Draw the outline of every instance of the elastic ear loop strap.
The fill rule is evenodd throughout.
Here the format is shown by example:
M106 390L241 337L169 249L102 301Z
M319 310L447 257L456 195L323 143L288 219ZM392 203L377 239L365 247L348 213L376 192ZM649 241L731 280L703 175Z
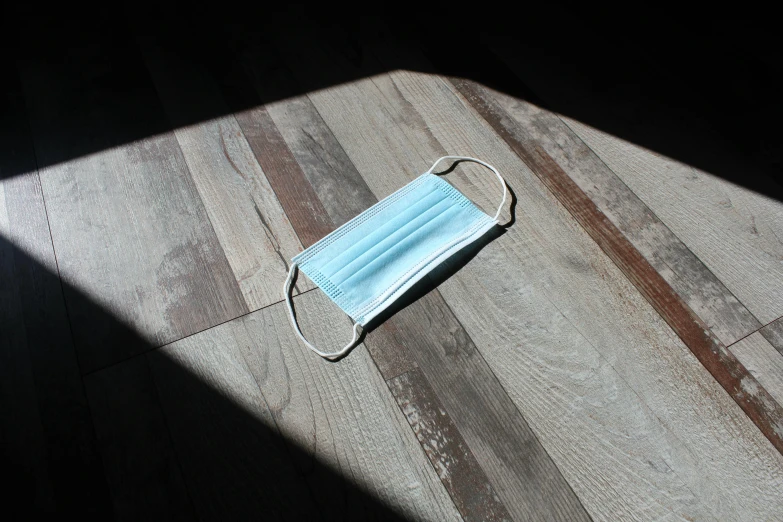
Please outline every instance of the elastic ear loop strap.
M351 340L345 347L338 351L333 353L322 352L306 340L301 332L294 313L291 290L294 275L298 267L296 263L292 263L286 280L284 286L284 293L289 313L290 320L299 339L311 350L322 357L327 358L336 358L342 356L355 346L360 336L359 330L360 324L354 322L353 331L353 336ZM456 156L445 156L438 159L430 168L426 173L430 174L441 161L448 159L474 162L482 165L494 172L498 178L503 189L503 197L493 220L496 221L505 203L507 195L507 189L505 181L496 169L487 163L472 157Z
M481 160L472 157L456 156L444 156L435 161L435 162L426 173L430 174L441 161L448 159L466 161L477 163L491 170L497 177L503 189L503 194L501 202L493 218L496 222L500 214L505 203L507 195L507 187L504 179L493 166Z
M337 352L331 353L322 352L306 340L301 332L294 312L291 292L291 288L295 272L297 269L297 264L293 263L290 268L284 287L284 291L289 313L289 317L296 333L300 339L308 348L322 357L327 358L334 358L342 356L355 346L360 335L359 331L360 325L356 322L353 327L353 337L349 343L343 348Z

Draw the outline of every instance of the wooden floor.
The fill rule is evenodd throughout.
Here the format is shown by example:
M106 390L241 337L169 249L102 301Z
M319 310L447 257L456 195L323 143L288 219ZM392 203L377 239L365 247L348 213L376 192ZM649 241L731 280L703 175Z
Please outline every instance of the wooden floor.
M783 508L783 201L592 125L586 119L552 110L560 95L523 57L531 50L513 39L476 39L463 54L442 53L443 42L402 38L381 18L363 18L360 28L297 17L295 26L270 22L190 20L173 32L171 20L125 11L121 22L73 27L51 16L13 34L47 34L11 49L0 79L0 430L3 519L24 520L62 514L105 520L387 519L402 520L781 520ZM289 324L281 290L291 257L417 176L446 153L479 157L499 167L513 196L501 213L504 224L418 285L394 314L366 334L363 343L336 364L317 357L298 341ZM351 321L303 275L293 298L305 335L320 346L343 346ZM495 208L497 183L479 167L461 164L445 178L485 210ZM477 74L455 74L455 55L463 69Z

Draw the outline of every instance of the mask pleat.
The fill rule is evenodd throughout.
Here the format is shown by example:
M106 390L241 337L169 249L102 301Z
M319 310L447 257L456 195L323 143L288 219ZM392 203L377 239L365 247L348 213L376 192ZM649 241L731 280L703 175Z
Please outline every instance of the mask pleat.
M352 261L336 273L332 274L330 278L335 284L339 285L361 270L375 259L381 258L388 252L393 250L411 236L426 226L429 225L456 204L450 199L443 199L426 211L420 214L414 219L407 222L405 226L399 229Z
M460 234L465 228L463 218L468 217L469 213L455 205L428 222L426 226L421 227L391 248L386 250L380 255L345 279L338 285L347 296L351 297L358 288L363 296L365 293L374 294L382 292L387 287L395 283L396 279L419 260L425 257L441 244ZM378 274L388 274L388 277L378 277Z

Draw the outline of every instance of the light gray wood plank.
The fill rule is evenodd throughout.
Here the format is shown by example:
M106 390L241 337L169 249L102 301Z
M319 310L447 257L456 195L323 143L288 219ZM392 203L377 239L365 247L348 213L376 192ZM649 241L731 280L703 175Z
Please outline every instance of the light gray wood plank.
M152 345L160 345L245 313L247 309L238 286L214 232L174 135L165 131L165 120L153 87L134 53L108 45L104 48L96 49L63 62L25 61L22 68L23 87L30 110L40 174L60 270L66 286L66 297L82 371L89 372L133 355L147 348L133 337L122 337L123 328L112 328L120 323L103 324L90 315L91 310L106 310ZM140 134L149 137L126 143Z
M616 138L571 119L564 118L565 122L688 247L753 314L763 325L783 315L783 265L779 262L783 254L783 203L773 200L689 166Z
M518 199L516 224L439 289L593 518L680 516L702 518L727 515L747 519L770 516L782 507L773 490L780 486L783 459L641 296L530 171L441 79L407 72L397 72L309 94L311 99L375 194L381 198L413 178L441 153L435 142L451 153L470 155L490 161L505 174ZM495 179L482 170L450 178L464 193L488 209L500 198ZM419 122L411 116L411 107L421 114Z
M444 409L451 417L484 470L498 497L516 520L587 520L588 515L487 363L439 293L434 291L397 313L394 318L394 328L386 334L398 344L407 347L422 373L426 376ZM365 343L369 346L388 340L369 336ZM446 471L441 476L444 481L453 480Z
M775 321L767 325L760 330L763 336L783 355L783 316Z
M148 37L140 40L147 63L169 119L176 128L174 132L214 229L251 311L281 300L281 285L288 272L288 261L302 250L302 246L283 211L237 122L226 106L211 78L201 66L182 59L173 51L164 50ZM303 291L312 287L308 281L300 281L299 286ZM202 114L208 117L207 121L190 122Z
M307 512L327 518L400 517L419 520L461 519L364 347L357 348L349 357L336 364L321 359L301 345L292 330L284 304L277 304L175 343L150 355L178 452L182 455L185 474L201 516L223 518L228 513L248 513L269 503L270 512L289 519ZM319 346L342 344L351 327L345 315L320 292L309 292L295 298L297 313L305 335Z
M779 404L783 404L783 356L760 332L756 332L732 345L730 350Z
M729 290L620 178L556 115L532 104L495 91L485 90L488 96L496 101L516 124L515 129L526 134L525 138L533 140L564 168L577 185L596 203L598 207L620 230L686 302L695 313L706 322L719 339L726 344L730 344L754 331L761 325Z
M474 108L504 140L507 144L530 168L603 251L621 271L722 387L736 402L779 452L783 453L783 409L715 335L709 328L688 306L668 283L605 215L547 152L519 131L513 121L505 115L504 111L473 82L451 79L450 83Z

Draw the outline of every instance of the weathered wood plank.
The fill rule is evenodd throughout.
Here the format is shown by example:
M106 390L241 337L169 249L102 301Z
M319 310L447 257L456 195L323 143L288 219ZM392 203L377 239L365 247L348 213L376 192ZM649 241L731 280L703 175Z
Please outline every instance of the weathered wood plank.
M388 386L429 459L465 520L509 520L509 514L482 472L475 471L480 466L473 454L469 449L460 433L443 409L428 381L419 369L413 369L388 381Z
M375 194L381 198L428 166L427 162L399 164L413 156L438 157L437 141L449 152L486 158L502 170L519 199L516 225L439 288L498 377L591 514L598 518L614 518L621 514L646 518L672 514L710 518L712 509L744 518L773 513L781 506L771 491L778 485L781 458L640 295L536 177L526 167L449 86L436 78L400 72L310 94L313 102ZM499 195L495 181L480 170L469 178L452 177L459 189L489 208ZM688 411L700 412L702 404L718 405L694 419ZM411 108L423 115L413 120ZM629 346L647 348L628 351Z
M499 497L518 520L573 520L587 517L572 491L539 443L532 431L465 331L438 293L434 292L396 314L393 341L407 348L422 373L426 375L439 401L454 420L466 442L484 468ZM367 339L369 345L374 339Z
M779 404L783 404L783 354L779 353L771 343L760 332L756 332L730 346L731 351L757 380L760 385L764 387Z
M457 55L445 51L434 42L427 40L428 56L436 60L439 66L448 69L461 68L526 98L528 101L487 88L482 92L493 99L505 112L500 117L512 118L516 132L535 142L568 171L570 176L598 207L623 233L700 317L725 344L730 344L756 330L761 325L756 319L718 279L598 157L585 144L558 116L536 105L541 102L503 63L480 45L473 45L468 52ZM418 70L431 70L433 66L416 50L406 48L404 54L404 63L411 64ZM393 46L375 45L373 50L390 64L401 60L400 45L394 42ZM381 25L373 34L384 34L385 28ZM376 40L384 41L382 36L375 36Z
M301 166L297 161L263 103L264 99L279 94L280 82L286 80L286 75L281 79L275 70L276 55L266 47L260 60L269 70L247 58L246 53L236 48L232 54L233 59L210 64L210 71L215 79L228 106L235 111L235 117L240 126L280 203L304 247L308 247L329 233L333 228L329 214L318 199ZM260 79L254 76L260 69L263 75ZM240 60L239 56L244 56L244 61Z
M247 308L203 206L173 133L165 132L167 125L153 86L139 58L120 36L109 35L99 48L93 40L64 60L69 45L47 50L50 55L22 61L23 87L30 110L37 157L42 166L40 174L58 260L82 371L89 372L135 354L147 347L132 336L122 337L124 329L114 328L118 323L101 324L89 313L97 307L84 299L91 300L142 335L151 345L160 345L245 313ZM148 132L157 135L126 143Z
M369 335L366 342L386 378L394 377L418 364L428 384L425 389L412 389L405 393L397 391L398 397L415 396L431 388L436 394L428 401L443 404L448 416L441 428L444 433L453 422L483 470L471 467L473 476L466 479L475 484L483 484L487 479L496 493L487 490L484 499L471 498L470 488L458 487L450 489L458 504L467 510L462 512L465 517L501 516L494 494L517 519L578 518L586 517L584 510L558 471L532 434L529 428L442 299L436 290L405 310L407 321L395 316ZM317 135L319 147L328 148L325 157L336 158L343 167L335 185L347 184L358 205L357 213L377 202L340 146L334 147L335 140L309 99L298 98L295 109L281 103L269 109L284 136L297 143L308 140L307 136ZM307 150L302 161L314 171L327 170L319 177L332 180L338 172L321 162L311 160ZM460 445L455 441L453 446L442 447L435 461L460 458L449 453ZM303 58L310 68L314 61L321 61L322 68L331 69L335 64L320 57ZM327 209L340 203L327 193L321 204ZM309 69L296 80L306 82L306 76L314 74L319 77L323 69ZM291 69L301 65L300 57L287 56ZM441 477L449 488L454 485L446 475ZM392 389L408 382L397 379ZM292 146L294 152L304 147ZM479 510L482 505L491 509Z
M724 344L730 344L756 330L761 325L747 309L702 262L614 172L565 124L555 114L502 93L484 89L484 94L492 98L514 122L515 132L536 143L551 157L568 172L569 176L671 286L697 315L703 320Z
M179 56L175 50L161 47L150 37L140 38L146 61L170 121L176 128L174 132L216 233L251 311L281 300L281 283L288 273L288 260L303 249L234 117L229 111L211 78L203 67ZM188 125L201 115L225 115ZM302 281L303 289L310 288L307 281Z
M183 470L201 518L245 517L256 512L280 519L322 518L327 519L398 519L452 520L460 517L365 350L362 346L337 365L316 357L299 343L289 323L285 305L281 303L177 342L149 355L178 453L182 456ZM304 333L318 345L339 345L351 325L338 308L320 293L310 291L294 299Z
M0 449L0 475L4 476L2 498L4 516L13 519L67 516L105 518L110 515L110 502L69 326L33 150L17 78L12 74L3 74L0 95L0 249Z
M89 375L84 380L93 415L103 462L114 505L114 516L119 520L196 520L190 497L186 489L178 459L174 449L148 362L143 354Z
M340 145L306 96L302 96L270 104L266 107L269 114L305 175L328 214L332 224L338 227L368 208L368 203L376 201Z
M772 400L764 389L753 382L754 378L697 316L654 268L560 167L536 142L517 132L513 124L509 126L496 116L502 112L473 82L453 80L455 87L466 97L528 165L642 294L718 382L734 399L778 450L783 453L783 409ZM751 388L755 393L746 393Z
M767 325L760 330L763 336L783 355L783 316L775 321Z
M783 315L783 265L779 262L783 255L783 245L780 240L780 232L783 228L783 203L773 200L691 167L619 139L571 119L563 119L574 131L704 263L754 315L763 325Z

